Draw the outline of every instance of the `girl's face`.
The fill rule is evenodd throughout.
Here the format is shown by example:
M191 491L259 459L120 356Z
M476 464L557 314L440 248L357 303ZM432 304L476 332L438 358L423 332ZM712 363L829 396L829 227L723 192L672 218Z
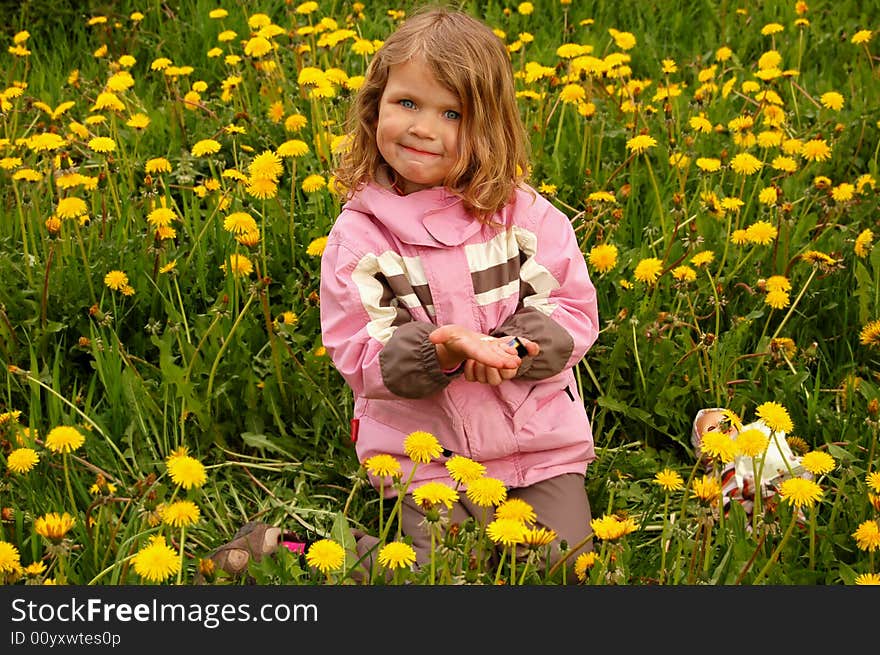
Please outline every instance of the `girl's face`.
M380 99L376 138L379 151L384 159L397 174L397 184L405 194L431 187L441 185L458 158L458 143L462 108L457 96L438 82L428 66L420 60L412 60L405 63L391 66L384 91Z

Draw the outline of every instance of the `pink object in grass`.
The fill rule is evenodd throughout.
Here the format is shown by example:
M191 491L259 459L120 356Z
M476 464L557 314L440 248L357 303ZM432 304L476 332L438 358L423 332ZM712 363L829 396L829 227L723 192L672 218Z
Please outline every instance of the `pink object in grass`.
M303 542L282 541L281 545L285 547L292 552L301 554L305 552L305 548L306 544Z

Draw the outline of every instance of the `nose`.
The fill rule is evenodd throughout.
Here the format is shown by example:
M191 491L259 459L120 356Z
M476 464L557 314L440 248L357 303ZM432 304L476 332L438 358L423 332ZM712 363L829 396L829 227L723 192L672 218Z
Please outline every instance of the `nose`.
M414 117L409 127L409 133L420 138L430 138L434 132L433 127L432 120L424 114L421 114Z

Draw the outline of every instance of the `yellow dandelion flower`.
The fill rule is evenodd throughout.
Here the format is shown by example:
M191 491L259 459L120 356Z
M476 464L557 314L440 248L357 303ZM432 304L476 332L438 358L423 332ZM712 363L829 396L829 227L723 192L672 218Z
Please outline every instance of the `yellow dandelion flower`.
M778 234L777 228L767 221L759 220L747 227L745 231L745 238L747 242L762 245L769 245L775 240Z
M321 256L326 248L328 237L324 236L312 240L307 247L306 254L313 256Z
M809 161L818 162L824 161L830 159L831 155L831 148L824 139L815 138L803 144L800 154Z
M303 181L301 186L304 192L308 193L312 193L326 187L326 180L321 174L313 174L306 177Z
M284 122L285 130L289 132L296 132L298 131L308 124L308 120L304 115L298 114L294 114L287 117Z
M203 139L194 144L191 150L191 154L195 157L201 157L219 152L221 145L220 143L213 139Z
M661 273L662 269L662 262L657 258L647 258L640 261L637 265L633 274L635 279L646 284L651 285L655 284Z
M248 168L248 172L252 180L255 179L268 179L275 180L280 176L284 169L280 158L273 151L265 151L254 158Z
M409 434L404 441L404 452L413 462L418 463L426 464L440 456L443 450L439 442L433 434L423 431L416 431Z
M60 199L55 211L56 215L64 219L78 217L84 215L88 212L88 206L83 199L72 196Z
M855 193L855 185L848 183L842 183L833 188L831 194L833 199L837 202L845 202L851 200Z
M140 577L145 578L153 582L161 582L178 573L180 566L180 560L176 552L166 544L164 536L157 535L150 538L149 544L143 548L134 556L132 561L134 570Z
M123 271L117 270L112 270L105 275L104 280L105 285L112 290L117 291L129 283L128 276Z
M511 546L523 543L525 539L527 527L521 522L513 519L496 519L489 523L486 529L486 534L494 543L506 546Z
M715 476L705 475L702 478L693 480L692 492L691 497L702 501L710 505L717 503L721 496L721 487Z
M822 475L830 472L835 468L836 464L834 458L826 452L822 451L811 451L803 455L801 463L806 470L815 475Z
M0 541L0 574L18 573L21 569L20 560L20 554L16 546L6 541Z
M771 291L779 290L788 292L792 289L791 284L786 276L778 275L774 275L766 279L765 284L766 288Z
M793 427L793 423L786 408L782 405L773 401L769 401L763 403L756 408L756 416L760 419L773 431L787 433L792 431Z
M693 117L688 121L691 128L700 133L709 134L713 132L714 128L713 124L702 113L697 116Z
M174 502L164 507L161 513L163 523L177 528L190 526L197 522L200 516L200 511L198 507L194 502L187 500Z
M789 306L790 302L790 297L787 292L780 290L770 290L765 297L765 304L766 304L775 309L779 310Z
M47 569L46 564L42 561L38 561L32 563L23 569L25 574L29 577L38 577L44 573Z
M825 107L837 111L841 110L844 104L844 97L838 92L831 91L822 94L820 97L820 102Z
M499 505L495 511L495 517L499 519L505 519L517 521L524 524L533 524L537 518L533 507L527 502L519 498L513 498L508 498Z
M614 268L617 264L618 252L618 248L612 244L600 244L591 248L588 258L590 265L601 274L606 273Z
M524 544L530 548L534 549L546 547L552 543L557 538L557 533L553 530L541 527L532 527L527 529L525 533Z
M703 454L724 463L728 463L733 461L738 451L736 442L727 434L721 431L710 431L702 435L702 439L700 445L700 449Z
M715 253L710 250L706 250L698 253L692 256L691 261L692 264L697 267L705 267L715 259Z
M871 249L873 241L873 233L871 229L866 229L860 232L855 241L854 248L854 253L860 258L865 258Z
M680 474L672 469L666 468L656 474L653 481L666 492L677 491L683 488L684 482Z
M220 267L224 272L228 272L235 277L248 276L252 273L254 269L253 264L248 257L239 254L233 253L229 257L226 263Z
M697 167L706 172L715 172L721 169L721 160L714 158L709 158L699 157L695 162Z
M739 454L749 457L757 457L763 455L766 451L769 443L769 439L763 431L755 428L751 428L738 433L736 440L736 446Z
M772 206L777 203L779 196L777 188L770 186L772 187L766 187L761 190L758 195L758 199L761 204Z
M250 178L246 187L247 194L259 199L274 198L277 194L278 185L275 180L271 178Z
M374 476L384 478L388 477L392 478L400 476L402 471L399 460L388 454L379 454L366 459L364 465L368 472Z
M416 561L416 551L408 544L394 541L384 545L380 550L378 556L379 563L387 569L407 568L412 566Z
M458 483L468 484L482 477L486 471L486 467L482 464L471 459L460 455L455 455L445 462L445 466L450 475L451 479Z
M872 39L873 33L871 30L864 29L858 31L853 35L850 42L857 45L866 44Z
M261 236L259 230L251 230L235 236L237 242L247 247L254 247L259 244L261 240Z
M797 171L797 162L792 157L780 155L774 158L771 163L771 167L775 170L790 173Z
M116 148L116 142L108 136L97 136L89 141L89 147L96 152L104 153L113 152Z
M309 147L303 140L293 139L283 142L276 150L276 154L280 157L301 157L309 152Z
M880 471L875 471L871 473L866 475L865 480L867 486L875 492L880 494Z
M12 472L20 474L28 473L39 461L39 455L32 448L18 448L10 452L7 458L7 468Z
M629 517L622 519L615 515L611 514L596 518L591 520L591 526L595 537L604 541L612 541L620 538L636 530L636 526L633 520Z
M170 173L172 169L171 164L167 158L161 157L148 159L145 165L145 170L147 174L166 173Z
M160 207L151 211L147 216L147 222L154 228L168 227L176 219L176 215L172 209L165 207Z
M692 282L696 280L697 274L695 270L690 267L685 265L681 265L672 270L671 273L672 277L677 281L683 283Z
M575 574L579 581L584 582L587 580L588 572L595 564L597 560L597 556L595 552L591 551L589 552L582 553L575 559L574 570Z
M258 226L256 221L251 215L246 212L235 212L225 217L223 224L224 230L233 234L239 235L254 231L258 231Z
M657 141L649 135L643 134L631 138L627 141L626 146L627 150L636 154L641 154L645 152L649 149L657 145Z
M588 200L598 202L602 202L613 203L616 199L614 194L610 192L606 191L598 191L588 194Z
M503 502L507 496L507 491L506 487L502 481L498 479L490 477L480 477L468 483L466 491L466 495L475 505L483 507L496 506Z
M880 585L880 573L865 573L857 576L854 580L854 584L859 585Z
M58 453L69 453L75 451L83 445L85 438L77 429L71 426L58 426L49 431L44 442L46 447L53 452Z
M798 509L805 507L811 507L822 498L823 492L820 486L814 481L798 477L793 477L782 482L779 488L779 493L781 498Z
M447 509L451 509L453 504L458 501L459 497L458 492L448 485L441 482L433 481L429 481L416 488L412 493L412 497L416 504L424 508L430 508L443 504Z
M166 460L166 464L169 475L173 483L187 490L191 488L199 488L203 486L207 480L207 476L205 468L203 464L194 458L188 455L171 455Z
M761 161L749 153L739 153L732 158L730 165L732 170L738 174L747 175L751 175L759 171L763 165Z
M75 518L66 512L60 514L52 512L36 519L34 523L34 528L37 533L50 541L56 542L60 542L74 526L76 522Z

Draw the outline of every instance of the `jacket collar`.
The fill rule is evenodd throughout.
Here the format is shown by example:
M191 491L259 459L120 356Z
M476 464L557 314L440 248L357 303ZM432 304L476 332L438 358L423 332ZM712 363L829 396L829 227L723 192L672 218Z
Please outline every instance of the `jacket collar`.
M443 187L433 187L402 196L375 183L370 183L357 192L345 203L344 208L371 214L400 240L411 245L437 247L459 245L481 230L482 224L464 210L460 199Z

